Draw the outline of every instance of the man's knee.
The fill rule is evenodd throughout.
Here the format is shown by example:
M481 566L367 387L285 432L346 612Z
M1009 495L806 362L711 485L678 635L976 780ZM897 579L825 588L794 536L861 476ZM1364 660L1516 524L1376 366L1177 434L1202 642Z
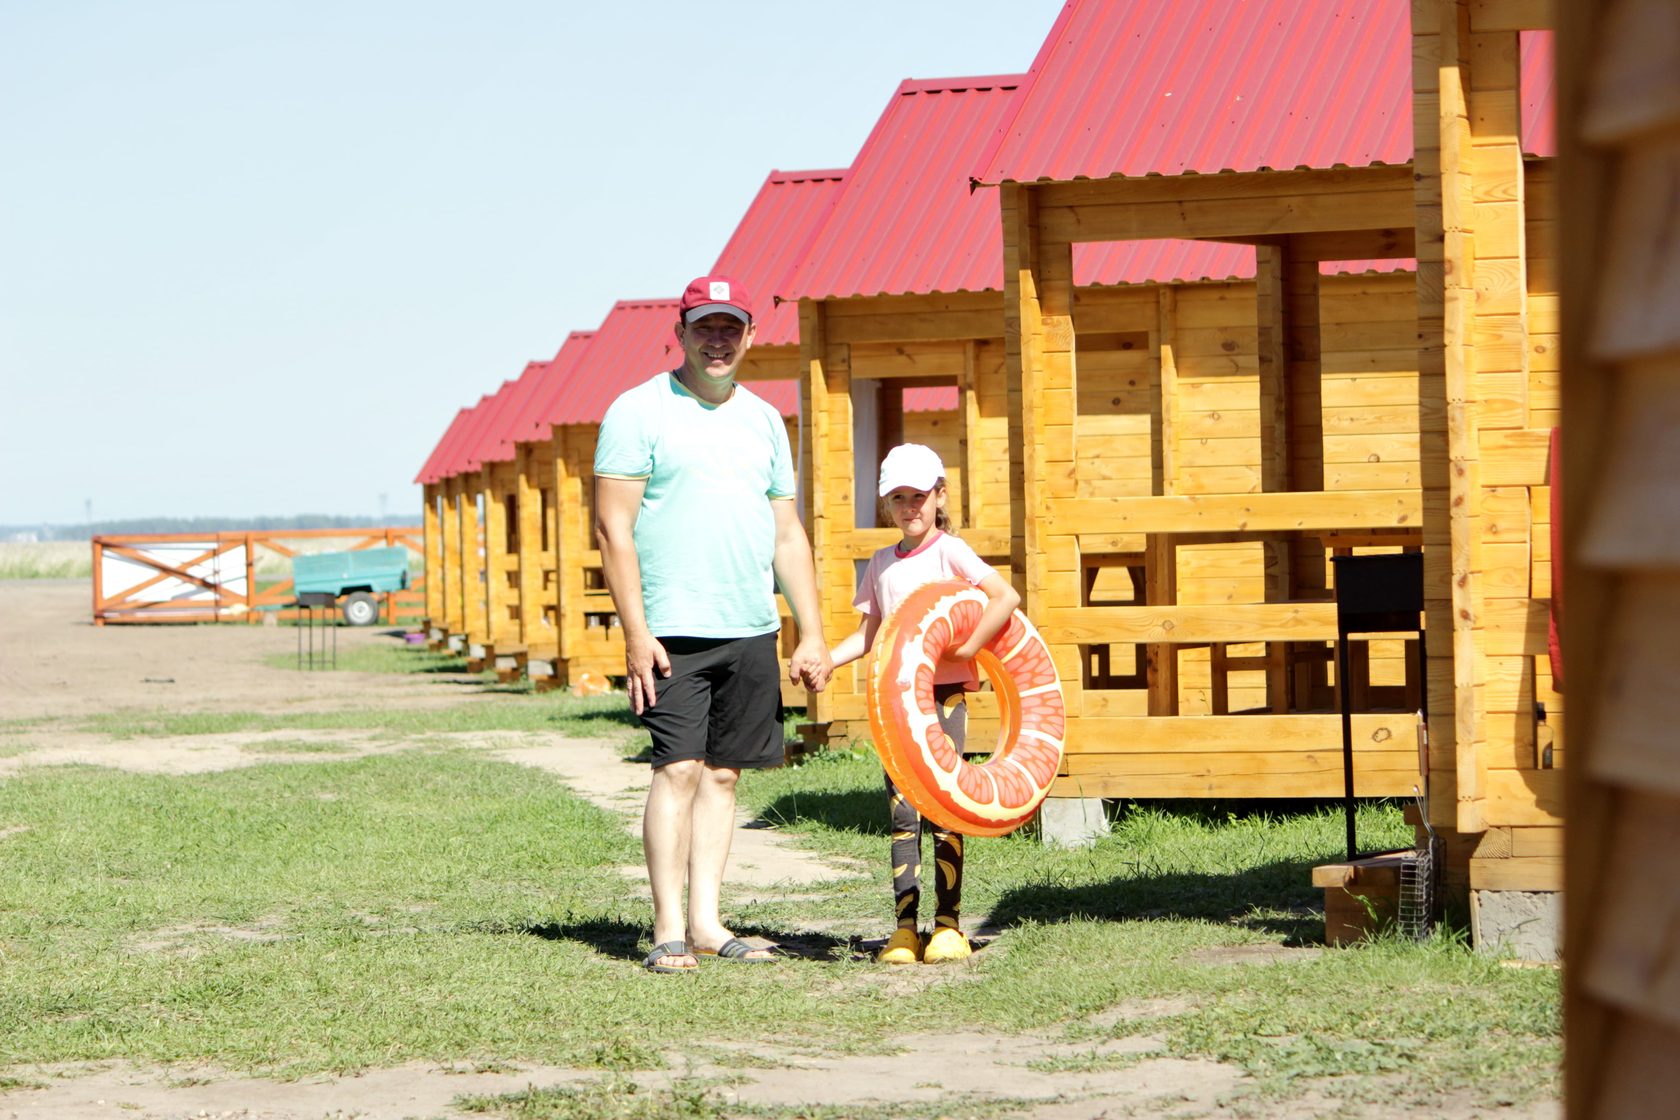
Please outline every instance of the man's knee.
M705 767L703 778L706 783L715 789L722 791L732 791L736 786L739 780L741 772L738 768L716 766L708 763Z
M692 792L698 785L706 768L700 759L686 759L670 762L653 770L653 784L680 792L685 791Z

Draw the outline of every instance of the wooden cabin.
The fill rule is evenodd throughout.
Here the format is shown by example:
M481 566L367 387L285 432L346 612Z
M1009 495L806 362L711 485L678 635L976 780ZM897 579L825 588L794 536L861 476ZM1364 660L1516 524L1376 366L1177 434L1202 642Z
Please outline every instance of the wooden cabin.
M1563 657L1571 706L1566 865L1565 1110L1571 1120L1628 1120L1672 1114L1680 1081L1680 881L1680 767L1675 749L1680 648L1673 627L1680 614L1680 260L1672 211L1680 189L1680 27L1670 4L1559 4L1560 253L1563 301L1563 528L1568 606L1563 629Z
M1543 111L1550 100L1543 4L1423 0L1349 8L1323 0L1254 5L1210 23L1191 4L1144 0L1125 7L1073 0L1050 33L977 178L999 186L1005 264L1011 477L1018 507L1011 544L1027 606L1062 665L1070 708L1069 757L1054 796L1331 796L1342 791L1337 687L1353 696L1356 792L1397 796L1425 786L1434 827L1461 835L1454 850L1475 889L1556 890L1562 707L1544 660L1550 559L1546 446L1557 420L1556 277L1551 244L1554 177ZM1206 293L1159 292L1147 321L1148 407L1117 406L1148 433L1149 483L1123 496L1100 492L1091 447L1117 419L1091 382L1104 376L1113 323L1086 314L1073 278L1080 243L1185 238L1256 246L1256 281L1211 318ZM1419 673L1402 632L1366 644L1345 682L1335 681L1333 555L1422 550L1428 673ZM1215 30L1196 70L1187 76L1168 49L1192 22ZM1415 259L1417 274L1330 278L1334 261ZM1131 593L1100 601L1091 569L1116 554L1133 575ZM1419 775L1415 707L1427 692L1428 776ZM1136 669L1123 688L1099 671L1103 653ZM1151 113L1110 113L1110 104L1155 106Z
M435 646L467 653L468 636L482 623L482 522L477 490L470 482L468 463L492 418L496 398L510 384L505 382L497 394L485 395L461 417L458 432L445 451L441 446L435 467L434 494L439 501L441 613L434 621Z
M445 550L445 488L441 471L470 416L470 409L460 408L416 476L414 482L422 486L423 498L422 526L425 570L427 574L425 589L425 617L422 628L435 648L445 640L445 593L443 576Z
M508 437L515 446L513 494L516 548L511 552L510 592L517 600L510 607L518 621L519 645L508 649L515 674L530 675L532 661L545 667L544 678L552 676L552 668L560 656L559 573L556 542L558 524L556 479L551 458L552 414L588 350L594 331L572 331L551 362L542 387L535 393Z
M805 363L807 518L818 553L828 632L836 638L859 625L850 594L867 556L896 538L877 521L876 466L885 448L908 439L932 445L946 462L952 509L964 537L1003 572L1022 568L1011 554L1012 527L1021 512L1010 474L1011 442L996 191L970 191L970 176L1017 103L1022 77L903 82L863 147L827 226L792 285L801 302ZM1081 245L1071 261L1071 275L1088 344L1080 499L1100 505L1151 492L1154 433L1147 416L1159 390L1159 305L1181 306L1186 334L1167 345L1204 351L1209 369L1253 359L1236 352L1253 327L1253 247L1167 242ZM1371 320L1394 365L1409 366L1413 337L1411 279L1408 273L1330 278L1355 320ZM1063 678L1100 686L1102 718L1144 718L1150 714L1143 652L1130 644L1064 656ZM1144 542L1136 533L1108 533L1084 553L1079 592L1097 603L1143 601ZM864 701L865 664L858 663L811 700L812 735L832 742L869 736ZM1186 704L1211 712L1234 711L1258 702L1260 690L1240 671L1195 679L1193 666L1185 678ZM1225 557L1211 555L1183 572L1188 585L1211 597L1226 594L1235 578ZM961 403L948 411L916 412L916 394L949 393ZM1209 481L1244 473L1239 464L1213 460L1203 466ZM975 697L976 731L985 735L987 700ZM1236 661L1244 651L1219 649L1203 656ZM1393 265L1369 260L1348 266L1359 272Z
M468 633L469 665L497 670L508 680L516 658L524 658L521 589L522 526L519 467L515 439L522 433L535 399L543 395L553 377L553 361L532 361L499 397L499 407L467 469L476 463L477 504L483 524L483 607L481 627Z

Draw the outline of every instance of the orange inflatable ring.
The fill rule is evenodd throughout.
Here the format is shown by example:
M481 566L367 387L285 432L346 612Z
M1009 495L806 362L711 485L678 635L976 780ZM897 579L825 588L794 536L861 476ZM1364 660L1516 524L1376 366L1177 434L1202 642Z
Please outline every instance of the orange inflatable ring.
M1064 700L1053 660L1039 633L1019 610L974 659L991 681L997 696L1001 728L996 749L985 763L969 763L954 747L940 726L933 686L936 665L971 634L988 601L985 593L968 583L950 580L930 583L911 593L879 628L867 691L868 712L877 750L895 786L922 816L940 827L971 836L999 836L1013 831L1034 815L1061 766L1065 728Z

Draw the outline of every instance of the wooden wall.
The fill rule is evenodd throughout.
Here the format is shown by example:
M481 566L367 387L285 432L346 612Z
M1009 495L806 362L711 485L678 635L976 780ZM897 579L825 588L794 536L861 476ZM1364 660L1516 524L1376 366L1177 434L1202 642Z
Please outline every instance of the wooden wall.
M1425 397L1444 406L1424 412L1423 490L1426 509L1445 511L1425 524L1426 547L1451 557L1448 582L1430 584L1429 633L1451 635L1451 642L1431 640L1431 696L1453 698L1431 706L1433 790L1430 812L1436 826L1479 837L1468 862L1471 889L1557 890L1561 885L1563 701L1551 684L1546 642L1550 599L1551 531L1548 447L1558 419L1558 273L1555 244L1556 168L1553 161L1525 158L1521 150L1520 31L1549 20L1546 4L1518 3L1489 7L1449 0L1416 0L1413 10L1421 364Z
M1680 25L1673 5L1623 1L1560 5L1560 268L1563 298L1564 510L1567 603L1563 634L1571 733L1566 854L1565 1084L1567 1113L1574 1120L1671 1115L1680 1086L1680 859L1680 755L1675 748L1680 712L1680 643L1674 627L1680 616L1680 242L1673 215L1680 192Z

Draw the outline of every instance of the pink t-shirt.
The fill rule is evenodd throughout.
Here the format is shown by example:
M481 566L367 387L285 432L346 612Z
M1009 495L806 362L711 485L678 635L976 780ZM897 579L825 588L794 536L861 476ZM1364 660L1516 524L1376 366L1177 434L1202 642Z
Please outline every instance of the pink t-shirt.
M967 543L949 533L935 532L911 553L901 554L895 544L874 552L865 570L853 603L862 613L885 620L911 592L927 583L947 579L959 579L977 586L995 570L981 559ZM944 661L935 672L935 683L966 683L978 686L978 675L972 663Z

